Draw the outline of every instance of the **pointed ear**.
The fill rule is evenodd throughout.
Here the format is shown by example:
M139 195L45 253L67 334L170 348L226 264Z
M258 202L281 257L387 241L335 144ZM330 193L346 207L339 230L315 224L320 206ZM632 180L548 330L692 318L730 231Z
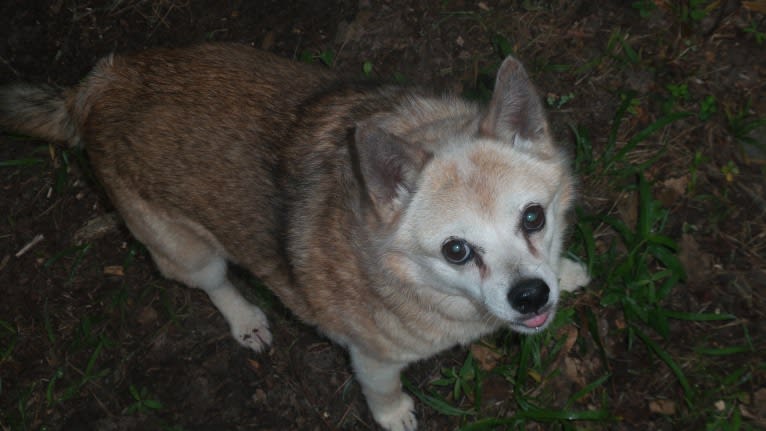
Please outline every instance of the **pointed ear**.
M513 144L527 146L530 150L547 152L552 150L549 135L547 122L541 101L522 64L514 58L509 56L502 64L497 74L495 87L488 111L482 119L479 131L482 136L502 140Z
M412 143L398 137L384 130L380 126L370 121L358 124L355 131L355 142L358 155L360 172L369 194L379 215L385 220L390 221L392 217L396 215L409 195L414 192L417 180L423 167L432 155L423 149L416 143Z

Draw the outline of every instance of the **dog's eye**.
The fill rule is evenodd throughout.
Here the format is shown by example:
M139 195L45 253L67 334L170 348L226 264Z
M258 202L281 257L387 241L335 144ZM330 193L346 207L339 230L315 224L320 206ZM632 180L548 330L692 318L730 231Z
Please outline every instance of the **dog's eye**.
M442 252L446 260L451 263L457 265L463 265L470 261L474 255L473 251L469 244L464 240L460 239L450 239L444 243L442 247Z
M537 204L532 204L525 209L522 216L522 225L525 232L528 233L536 232L542 229L545 224L545 213L543 207Z

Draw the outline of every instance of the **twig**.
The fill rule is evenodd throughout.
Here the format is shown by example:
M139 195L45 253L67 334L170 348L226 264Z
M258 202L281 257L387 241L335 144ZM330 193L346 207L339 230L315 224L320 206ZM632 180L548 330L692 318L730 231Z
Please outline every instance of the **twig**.
M10 71L15 74L17 78L21 76L19 72L11 65L9 61L4 58L5 57L0 56L0 62L1 62L8 67Z
M42 234L38 234L28 243L18 251L15 255L16 258L19 258L35 245L40 242L44 239L44 235Z

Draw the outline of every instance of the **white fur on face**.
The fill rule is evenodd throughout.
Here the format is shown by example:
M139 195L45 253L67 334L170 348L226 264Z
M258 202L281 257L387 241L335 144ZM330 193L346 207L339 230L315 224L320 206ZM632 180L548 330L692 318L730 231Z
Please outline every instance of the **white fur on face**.
M403 248L412 251L411 259L430 275L434 282L432 287L449 295L462 296L482 305L489 312L521 332L533 332L537 330L521 323L528 318L512 308L508 300L508 292L520 280L535 278L543 279L550 289L548 304L544 307L551 312L545 324L551 321L559 293L557 274L565 213L572 193L569 181L561 183L566 177L564 159L541 160L506 144L485 140L466 145L454 146L455 150L435 158L425 169L415 197L405 214L397 241L407 243ZM463 265L450 264L442 254L442 245L451 238L463 239L472 246L475 258ZM531 204L541 205L545 211L546 222L543 230L526 234L521 227L522 212Z

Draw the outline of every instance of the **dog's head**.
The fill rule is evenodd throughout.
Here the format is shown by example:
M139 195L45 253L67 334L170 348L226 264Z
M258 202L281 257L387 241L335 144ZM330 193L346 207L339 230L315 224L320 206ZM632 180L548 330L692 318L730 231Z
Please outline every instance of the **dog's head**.
M362 172L379 213L396 227L387 248L392 252L405 257L407 276L449 298L453 308L487 312L519 331L527 333L543 328L551 321L559 295L558 269L565 226L565 215L574 197L573 181L567 158L553 145L539 97L519 62L509 57L499 70L494 94L487 110L468 119L454 119L465 124L457 133L449 124L443 124L443 132L434 126L417 138L403 137L367 124L357 131Z

